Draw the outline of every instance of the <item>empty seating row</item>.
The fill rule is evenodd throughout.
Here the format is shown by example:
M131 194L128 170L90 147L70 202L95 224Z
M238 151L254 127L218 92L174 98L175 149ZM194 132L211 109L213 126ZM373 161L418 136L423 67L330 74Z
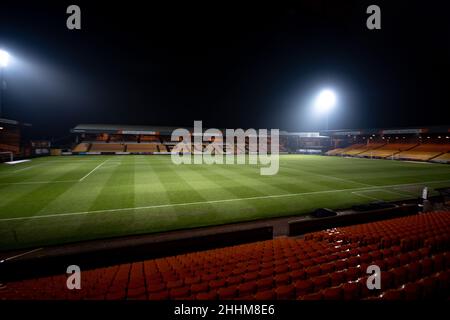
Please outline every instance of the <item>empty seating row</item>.
M418 144L400 143L389 143L379 148L373 150L369 150L358 154L358 156L367 157L372 157L383 158L390 157L402 151L410 149L416 146Z
M427 161L436 159L436 162L443 162L445 163L450 162L450 144L426 143L417 144L411 143L390 143L386 144L382 143L372 143L368 144L355 144L345 148L338 148L331 150L326 153L328 155L340 155L349 156L366 157L389 158L408 160L414 160Z
M96 152L122 152L126 151L132 153L142 153L149 152L147 153L162 152L167 152L166 146L160 143L126 143L128 144L120 143L90 143L84 142L75 146L72 151L77 153L82 152L89 152L87 151Z
M407 151L405 151L395 155L394 157L398 159L419 160L427 161L438 156L443 153L450 151L450 144L443 144L425 143L417 146Z
M158 146L157 144L149 143L139 143L135 144L127 144L126 148L127 152L159 152Z
M351 156L355 156L381 147L385 144L381 143L371 143L369 144L354 144L344 148L339 148L331 150L326 153L328 155L338 155Z
M446 153L432 159L431 161L435 162L450 163L450 152L448 153Z
M243 299L247 300L286 299L398 299L449 298L450 256L450 211L440 211L311 233L302 238L283 238L223 248L84 271L82 275L82 290L66 290L66 275L62 275L7 283L0 293L1 299L150 299L154 300L169 299ZM368 277L367 267L374 264L381 268L381 290L369 290L366 285Z
M77 145L75 147L72 151L75 152L88 152L88 151L90 147L90 143L82 142L84 143L80 143Z
M114 143L92 143L90 150L92 152L123 152L125 148L125 146L124 144Z

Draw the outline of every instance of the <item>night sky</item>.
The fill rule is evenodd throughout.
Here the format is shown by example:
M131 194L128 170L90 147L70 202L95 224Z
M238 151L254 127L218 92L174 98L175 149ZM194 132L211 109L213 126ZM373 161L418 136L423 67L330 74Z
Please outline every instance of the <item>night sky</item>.
M114 2L62 1L52 4L41 1L16 1L1 1L0 8L0 46L11 53L13 61L5 73L7 85L3 117L32 123L35 133L41 137L54 137L68 134L70 128L79 123L107 123L182 126L192 126L194 120L203 120L206 127L231 128L276 128L293 131L322 129L324 120L311 115L311 99L324 87L333 88L338 96L338 106L330 117L330 129L423 126L448 124L450 76L450 22L444 1L339 1L299 0L288 3L274 2L212 1L204 2L134 1ZM82 13L82 30L74 31L66 29L66 7L71 4L80 5ZM381 7L382 30L366 29L366 7L374 3Z

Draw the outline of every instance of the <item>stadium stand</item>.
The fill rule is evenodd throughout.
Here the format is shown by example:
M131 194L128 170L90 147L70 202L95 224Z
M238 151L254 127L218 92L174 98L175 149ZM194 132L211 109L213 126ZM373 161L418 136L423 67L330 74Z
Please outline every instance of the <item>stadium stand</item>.
M136 153L149 153L158 152L157 144L153 143L137 143L131 144L131 143L126 145L126 150L127 152Z
M160 300L167 299L195 299L200 300L227 299L265 300L269 299L338 300L381 299L386 300L437 299L449 299L450 293L450 211L437 211L404 217L310 233L301 238L283 238L163 258L123 264L83 272L83 290L66 290L66 275L30 279L8 283L0 292L1 299L105 299L109 300L140 299ZM367 288L367 266L377 264L381 270L381 289L371 290Z
M109 137L108 142L120 142L124 141L124 139L123 135L115 134L110 134ZM137 141L137 138L133 135L127 135L126 140L129 141Z
M92 143L90 151L93 152L123 152L125 147L125 145L124 144L114 143Z
M385 144L383 143L367 143L361 144L363 143L359 143L357 144L353 144L347 147L343 148L336 148L325 153L328 155L335 155L354 156L359 155L370 150L374 150L383 146Z
M367 143L367 144L361 147L354 149L352 149L343 153L344 155L355 156L359 156L363 153L368 151L372 151L377 149L385 145L385 143Z
M72 151L75 152L88 152L91 145L90 143L82 142L84 143L80 143L77 145L75 147Z
M413 148L419 144L409 143L389 143L381 147L366 151L359 154L357 156L368 157L383 158L390 157L400 152L408 150Z
M341 151L340 155L355 155L364 151L367 150L366 144L356 144L346 148L342 153Z
M420 160L425 161L430 160L442 154L450 151L450 144L423 143L407 151L405 151L395 155L394 157L398 159L415 160Z
M443 154L432 159L431 161L436 162L446 163L450 163L450 153L447 153Z
M329 156L335 155L339 155L346 151L346 148L337 148L330 150L325 153L327 155L331 155Z
M145 135L141 135L140 137L140 141L143 142L160 142L160 140L157 136Z
M165 145L160 143L158 145L159 152L168 152L168 151Z

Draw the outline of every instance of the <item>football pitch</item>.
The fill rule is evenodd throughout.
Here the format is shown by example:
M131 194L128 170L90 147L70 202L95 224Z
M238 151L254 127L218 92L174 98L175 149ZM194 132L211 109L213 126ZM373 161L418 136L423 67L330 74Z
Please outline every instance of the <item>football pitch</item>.
M333 157L293 155L280 155L280 170L276 176L261 176L258 165L174 165L170 156L125 155L121 156L77 156L37 158L31 161L14 165L0 164L0 250L23 248L126 235L150 233L275 217L301 215L321 207L338 209L379 200L391 201L419 197L424 186L434 188L450 186L450 165Z

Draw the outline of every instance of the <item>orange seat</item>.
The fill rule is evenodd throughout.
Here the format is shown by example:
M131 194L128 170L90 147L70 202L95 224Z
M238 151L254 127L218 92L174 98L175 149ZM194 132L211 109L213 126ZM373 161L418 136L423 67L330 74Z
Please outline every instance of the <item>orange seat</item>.
M259 278L263 278L270 277L274 274L274 272L271 266L270 268L266 268L261 270L258 275Z
M394 284L393 280L394 276L392 272L390 271L385 271L381 273L381 288L384 290L391 288L392 288L393 284Z
M343 295L343 292L342 287L334 287L330 288L327 288L322 291L322 293L324 300L338 300L342 299Z
M268 278L259 279L257 282L258 291L264 291L272 288L273 284L273 280L272 277L266 277Z
M346 280L349 281L353 281L357 279L360 275L360 268L356 267L350 267L344 271L346 276Z
M392 250L388 248L381 250L381 252L383 256L384 260L385 259L392 256L393 254Z
M212 274L206 274L201 276L202 281L207 282L214 280L218 277L216 276L218 275L210 273Z
M397 289L395 290L389 290L380 295L380 299L385 300L401 300L403 296L401 290L397 290Z
M375 250L377 251L373 251L368 254L371 256L371 260L374 261L381 259L382 259L383 255L382 255L381 251Z
M291 299L295 297L295 287L292 285L282 285L284 286L277 287L275 291L276 295L276 298L280 300L284 300Z
M346 300L355 300L360 298L360 290L359 283L355 281L350 281L352 282L346 282L346 283L342 285L343 294L343 298Z
M420 290L422 295L421 298L428 299L433 298L435 297L436 281L437 280L432 277L425 277L427 278L423 278L417 282L415 283L420 286Z
M353 256L347 259L347 263L348 267L353 267L357 266L360 262L360 261L359 257L355 256Z
M201 281L201 278L197 276L193 276L189 277L186 277L184 278L184 282L186 285L190 285L198 283Z
M207 292L209 290L209 286L208 283L204 282L200 283L192 284L190 289L191 293L196 294L202 292Z
M271 290L266 290L264 291L258 292L254 295L254 299L257 300L273 300L275 297L275 293Z
M342 270L347 268L347 263L345 259L343 259L341 260L336 261L334 262L335 268L334 266L335 270Z
M407 268L408 272L408 280L410 281L414 281L419 279L421 275L421 266L420 262L415 261L405 266Z
M294 283L294 284L296 291L296 296L302 296L312 292L314 285L312 281L310 280L299 280Z
M228 285L236 285L242 282L243 278L242 277L238 275L239 276L236 276L228 277L226 281Z
M318 292L316 293L307 294L307 295L301 297L301 300L322 300L323 298L323 296L321 292Z
M388 270L396 267L399 265L399 261L397 257L393 256L389 257L390 258L385 259L386 265L386 267Z
M285 264L277 266L274 270L275 274L285 273L289 271L289 269L288 265L283 262Z
M326 275L324 275L312 278L311 281L313 282L315 291L318 291L327 287L330 285L330 278L328 274Z
M317 276L321 274L321 270L319 266L313 266L306 269L305 270L307 278L311 278Z
M360 257L360 261L361 265L363 263L368 263L372 261L372 257L369 254L365 253L363 255L362 253Z
M420 298L421 294L420 290L420 286L415 283L407 283L407 284L402 286L401 288L404 293L403 294L404 298L407 300L416 300Z
M292 282L295 282L296 280L305 279L306 275L306 274L304 270L296 270L289 273L289 274L291 278Z
M258 279L258 274L259 273L250 271L246 273L242 276L244 282Z
M399 264L400 266L408 264L410 262L410 258L411 258L409 254L408 253L405 253L401 254L397 257L399 261Z
M169 295L168 291L164 290L166 291L162 291L151 293L150 293L148 297L150 301L151 300L165 300L169 299Z
M442 254L437 254L433 256L432 255L432 259L434 268L433 268L435 272L437 272L443 270L444 268L445 261L444 260L444 255Z
M420 261L422 276L426 276L431 274L433 270L433 261L431 258L427 257Z
M237 295L238 291L236 286L229 286L231 287L224 288L220 288L218 291L218 293L219 299L226 300L232 299L236 297L237 297Z
M275 276L274 279L275 284L278 286L288 284L290 283L290 277L288 273L283 273L285 274L280 274Z
M165 285L161 283L159 284L153 284L155 285L150 284L147 289L148 292L150 293L154 293L163 291L165 289Z
M215 290L219 288L224 287L226 285L226 281L223 279L219 279L217 280L213 280L209 282L209 287L212 289L210 290Z
M338 271L340 272L335 272L330 274L330 280L331 286L337 286L344 282L346 279L346 275L345 271Z
M408 279L408 270L403 266L390 270L393 274L393 280L394 286L398 287L404 284Z
M176 287L178 288L174 288L169 291L169 295L171 299L182 299L188 297L189 293L190 292L188 287Z
M335 267L333 263L325 263L320 266L321 272L321 274L326 274L330 273L334 271L334 267Z
M450 269L450 254L449 252L445 252L444 254L443 252L444 260L444 268L446 269Z
M241 283L238 288L239 294L239 296L244 296L251 295L255 293L257 288L257 282L255 281L248 281L250 282Z
M418 250L418 251L422 259L423 258L429 257L430 253L430 248L426 247L424 247Z
M168 281L167 283L167 287L168 289L177 288L183 286L183 284L184 284L182 280L177 280L173 281Z
M196 297L197 300L214 300L218 297L217 296L216 292L212 291L210 292L206 292L197 294Z
M441 292L448 295L448 293L450 289L450 270L446 270L438 273L434 275L438 287Z

